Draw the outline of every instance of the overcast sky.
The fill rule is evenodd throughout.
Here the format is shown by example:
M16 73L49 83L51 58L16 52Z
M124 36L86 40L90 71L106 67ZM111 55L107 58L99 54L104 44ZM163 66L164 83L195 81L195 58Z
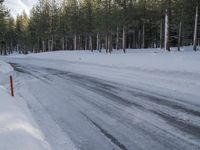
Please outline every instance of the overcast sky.
M5 0L5 5L8 6L6 7L10 9L11 14L15 17L18 15L16 14L20 14L24 9L29 15L29 12L33 5L37 3L37 0Z

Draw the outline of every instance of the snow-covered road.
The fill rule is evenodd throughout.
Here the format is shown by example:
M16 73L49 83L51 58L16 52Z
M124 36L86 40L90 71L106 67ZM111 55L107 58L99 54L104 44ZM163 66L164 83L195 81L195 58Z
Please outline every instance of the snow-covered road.
M170 97L165 96L158 92L153 92L142 89L136 86L132 86L108 80L85 75L81 75L77 73L57 70L25 64L16 64L12 64L16 72L15 76L17 93L24 99L41 129L54 150L76 149L87 150L138 150L142 149L147 150L171 150L175 149L186 150L196 150L200 149L200 106L189 101L183 101L177 98Z

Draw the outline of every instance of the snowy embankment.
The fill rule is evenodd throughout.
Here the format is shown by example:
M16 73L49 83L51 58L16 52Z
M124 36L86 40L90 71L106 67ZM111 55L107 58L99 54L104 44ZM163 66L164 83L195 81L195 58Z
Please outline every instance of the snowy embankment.
M0 61L0 149L3 150L12 150L16 149L25 150L49 150L50 148L48 144L49 143L46 143L42 134L38 128L27 109L21 104L19 104L21 100L19 97L11 97L5 86L9 80L9 75L14 73L13 72L13 68L8 64L4 62Z
M132 86L148 91L159 93L163 95L176 97L176 98L188 101L188 100L200 104L199 98L200 96L199 90L200 88L200 53L192 51L190 47L184 47L181 52L176 51L168 52L158 49L129 50L128 49L126 54L123 54L122 51L115 51L111 54L102 53L86 51L63 51L51 52L36 54L30 54L27 56L11 56L6 60L9 61L19 63L37 65L37 66L46 67L67 71L81 74L88 75L115 82Z
M86 51L61 51L35 54L10 56L0 58L8 62L12 62L15 69L18 95L24 99L41 129L54 150L72 149L70 145L74 144L77 148L90 150L97 149L134 149L164 149L199 149L199 132L200 118L199 120L200 95L199 91L200 87L200 53L185 49L180 52L174 51L168 52L158 49L148 49L146 50L129 50L124 54L120 51L115 51L111 54Z
M13 73L13 68L8 64L2 61L0 61L0 85L4 85L5 83L9 81L9 75L12 75Z

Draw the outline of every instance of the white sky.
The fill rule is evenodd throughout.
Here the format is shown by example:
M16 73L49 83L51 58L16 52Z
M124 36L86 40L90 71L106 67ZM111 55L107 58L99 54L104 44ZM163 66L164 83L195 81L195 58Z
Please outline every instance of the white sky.
M10 8L10 12L13 16L14 17L18 16L16 15L19 14L24 10L28 13L26 14L29 14L29 12L33 5L35 5L37 2L37 0L5 0L5 3L4 3L9 10Z

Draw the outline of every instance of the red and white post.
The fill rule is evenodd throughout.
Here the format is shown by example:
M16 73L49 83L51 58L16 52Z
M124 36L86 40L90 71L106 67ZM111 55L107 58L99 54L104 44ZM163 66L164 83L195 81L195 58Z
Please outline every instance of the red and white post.
M11 92L11 96L14 97L14 89L13 82L13 78L14 77L10 76L10 86Z

